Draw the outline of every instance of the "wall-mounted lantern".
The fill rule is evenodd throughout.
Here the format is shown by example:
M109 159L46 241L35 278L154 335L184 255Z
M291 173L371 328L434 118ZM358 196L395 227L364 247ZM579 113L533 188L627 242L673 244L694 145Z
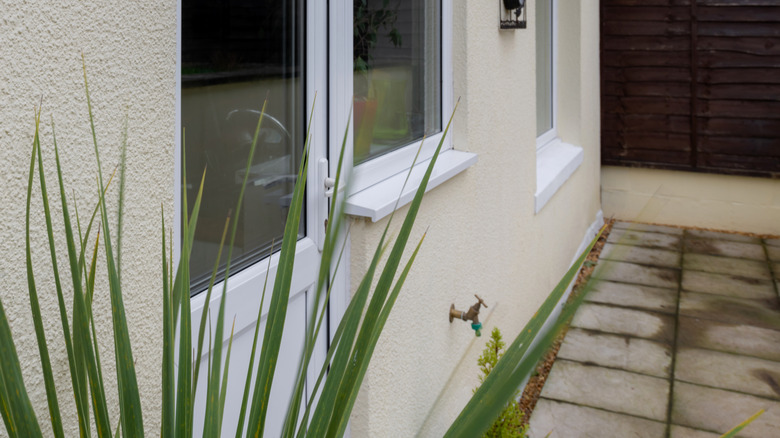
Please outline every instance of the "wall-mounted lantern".
M500 29L526 29L526 0L499 0L500 6Z

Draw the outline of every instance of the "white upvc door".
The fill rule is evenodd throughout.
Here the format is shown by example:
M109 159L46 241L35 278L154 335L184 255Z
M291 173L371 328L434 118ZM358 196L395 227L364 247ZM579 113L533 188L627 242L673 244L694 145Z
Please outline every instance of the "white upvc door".
M225 334L222 340L224 355L229 341L231 324L235 323L233 336L223 428L223 436L234 436L240 408L258 314L260 318L258 349L259 354L279 258L279 235L283 225L292 185L289 175L296 170L309 117L314 111L305 205L296 251L295 265L283 340L273 382L265 432L265 436L279 436L303 346L306 327L313 303L328 208L324 182L327 170L327 31L328 10L326 2L311 0L280 2L279 10L239 10L247 6L202 6L202 2L179 0L179 70L178 75L179 133L184 132L187 166L177 165L177 181L181 181L181 172L187 172L188 198L198 182L192 177L207 169L206 186L216 186L204 200L193 250L193 287L203 289L206 270L212 265L224 216L219 220L224 197L234 189L244 173L229 160L233 145L245 140L251 120L262 106L266 95L269 99L264 131L265 151L258 146L241 213L232 219L239 222L235 261L228 279ZM192 321L195 332L204 306L209 304L213 334L222 290L221 280L214 288L210 304L202 291L192 297ZM201 435L209 350L202 355L195 409L195 436ZM312 364L307 375L307 398L325 356L327 343L325 331L318 337ZM264 307L259 314L260 299L266 277L268 282ZM278 31L270 36L256 36L274 27ZM259 361L255 358L253 375ZM193 346L198 334L193 333Z

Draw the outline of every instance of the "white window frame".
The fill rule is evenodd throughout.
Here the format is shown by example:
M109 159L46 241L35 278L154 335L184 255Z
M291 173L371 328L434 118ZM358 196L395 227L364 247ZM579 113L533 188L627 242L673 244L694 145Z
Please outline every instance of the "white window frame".
M537 215L579 167L584 160L584 152L582 147L563 142L558 133L558 76L559 66L558 62L559 42L559 35L558 0L551 0L552 13L551 40L552 64L551 75L552 91L551 96L552 128L546 132L538 136L536 142L536 158L537 162L536 171L536 186L534 208Z
M350 126L344 160L350 168L350 185L348 189L348 196L370 189L378 189L383 182L392 180L394 176L409 170L422 143L422 149L416 163L422 163L431 158L442 137L454 107L453 93L452 44L452 0L441 0L441 132L421 140L416 141L384 155L369 160L353 167L353 134ZM331 147L340 147L344 137L344 130L349 122L349 110L353 93L353 49L352 30L353 12L351 2L343 2L332 6L331 10L330 93ZM442 147L442 152L453 149L451 127ZM334 162L330 168L335 171ZM399 191L395 191L396 198Z
M328 85L325 75L321 74L327 71L328 55L326 38L321 37L327 34L326 7L318 0L305 0L307 15L305 20L306 26L306 51L303 63L306 69L305 84L304 119L307 123L312 114L310 157L326 156L327 146L324 140L327 135L327 117ZM182 130L181 120L182 88L181 70L182 56L182 0L177 0L177 23L175 91L176 106L175 110L174 159L174 224L173 228L174 248L174 266L178 265L181 253L182 194L181 190L182 172L181 152ZM326 198L320 196L314 191L306 190L306 237L315 241L320 248L324 237L324 227L320 226L327 217L328 202ZM266 264L258 261L242 270L230 273L231 279L241 272L256 276L264 275L267 269ZM313 182L323 177L318 174L318 166L311 159L306 180ZM220 297L223 278L214 285L214 297ZM199 292L191 298L196 304L205 299L205 294Z
M558 133L558 121L557 113L558 107L557 103L558 99L558 88L557 84L558 74L558 0L551 0L552 15L551 32L551 57L552 61L551 74L551 84L552 88L551 99L551 115L552 125L551 129L542 134L537 137L536 145L537 151L555 142L561 142Z
M305 32L305 88L304 117L307 122L312 115L310 157L325 157L327 150L328 120L327 116L328 84L326 72L328 63L327 36L327 4L319 0L305 0L306 5ZM239 271L231 272L227 293L229 302L237 315L236 333L250 326L240 325L242 320L255 322L258 307L239 303L252 303L257 294L258 279L273 278L279 262L279 251L275 252L269 256ZM182 192L181 187L182 170L181 149L182 132L181 119L182 90L181 86L182 40L182 1L177 0L177 24L175 90L176 108L174 156L174 243L173 248L174 266L178 265L181 255ZM320 248L324 237L324 224L328 209L328 200L324 195L324 190L311 190L307 186L305 202L306 208L306 236L296 242L296 264L315 266L319 263L319 256L314 260L310 248L316 246ZM329 306L330 332L320 333L312 360L312 364L307 371L307 380L314 382L326 355L326 336L332 339L339 322L349 302L349 264L335 274L333 281L339 284L341 290L334 293ZM224 278L214 285L210 303L206 303L206 293L198 293L191 297L192 326L196 327L203 308L208 304L213 309L217 308L222 295ZM322 177L316 164L311 161L307 173L307 185L311 186ZM292 289L304 289L299 280L294 276ZM197 340L198 332L192 331L193 345ZM312 386L307 384L307 397L311 396ZM349 260L348 242L344 257ZM313 303L309 302L307 311L311 312ZM212 327L216 320L209 320ZM208 344L204 347L210 351Z

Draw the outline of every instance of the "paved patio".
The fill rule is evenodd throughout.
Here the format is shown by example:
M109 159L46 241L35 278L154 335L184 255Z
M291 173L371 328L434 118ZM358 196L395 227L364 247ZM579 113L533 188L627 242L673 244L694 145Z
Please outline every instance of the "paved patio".
M574 318L529 423L531 438L558 437L642 437L705 438L718 436L763 408L766 412L738 435L746 437L780 437L780 241L732 234L616 222L605 246L595 274L601 278Z

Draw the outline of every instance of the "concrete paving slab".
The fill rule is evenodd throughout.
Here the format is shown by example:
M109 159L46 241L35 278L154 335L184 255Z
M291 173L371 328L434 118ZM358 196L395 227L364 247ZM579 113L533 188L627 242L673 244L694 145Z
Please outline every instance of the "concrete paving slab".
M780 239L764 239L764 241L767 245L771 246L780 247Z
M601 261L594 272L593 277L600 280L609 280L619 282L677 289L679 282L679 271L671 269L637 265L637 264L612 261Z
M677 425L671 425L670 432L670 438L719 438L722 434L713 433L686 427Z
M564 360L557 360L553 366L542 392L543 397L576 404L604 409L614 412L627 414L658 421L667 421L667 406L670 383L668 380L617 370L594 366L590 366Z
M772 270L774 274L774 279L776 280L780 280L780 262L776 262L772 263Z
M683 269L687 269L715 273L737 275L745 277L770 280L771 276L766 262L700 254L683 253Z
M681 316L679 320L678 333L678 346L694 347L736 353L780 362L780 331L741 324L727 323L705 319Z
M682 275L682 290L720 295L751 299L772 298L777 295L771 281L757 279L738 275L718 274L700 271L688 270L683 270Z
M758 260L763 261L767 259L762 245L758 243L749 243L714 239L692 238L685 238L683 246L685 252L739 258Z
M762 409L766 410L761 416L740 432L740 437L757 438L764 438L777 436L780 429L780 402L724 390L711 388L680 382L675 382L672 412L672 422L676 424L711 431L720 434L724 433Z
M681 348L677 351L675 363L675 379L681 381L745 393L780 400L780 362L777 362L745 356L708 350L688 348Z
M596 304L585 303L579 309L572 320L571 326L586 329L615 334L624 335L653 340L666 343L671 343L674 336L674 318L668 315Z
M752 300L683 291L681 295L679 308L681 315L718 321L725 323L749 325L776 330L780 330L780 312L777 298L769 300Z
M668 226L656 225L631 222L618 221L613 224L613 229L618 229L642 232L653 232L681 236L685 229Z
M645 438L661 438L665 436L666 427L664 423L644 419L552 400L540 399L535 408L529 426L529 437L540 437L561 438L584 437L591 438L624 438L628 437Z
M586 297L586 301L591 302L643 309L672 314L676 313L677 301L677 289L671 289L640 285L621 283L606 281L594 282L593 288Z
M748 236L740 234L720 232L704 230L686 230L685 235L688 236L698 238L707 238L750 243L760 243L761 239L756 237Z
M674 268L679 268L681 255L679 252L655 248L650 248L639 246L606 243L601 253L600 258L605 260L609 260L629 262L645 265Z
M671 345L646 340L610 334L599 333L576 328L571 328L567 333L556 357L564 359L613 368L664 378L669 378L671 365Z
M766 247L768 255L768 256L771 261L778 262L780 261L780 246L773 246L767 245Z
M681 237L667 234L650 232L639 232L616 229L611 231L606 242L617 244L634 245L678 251L681 247Z

